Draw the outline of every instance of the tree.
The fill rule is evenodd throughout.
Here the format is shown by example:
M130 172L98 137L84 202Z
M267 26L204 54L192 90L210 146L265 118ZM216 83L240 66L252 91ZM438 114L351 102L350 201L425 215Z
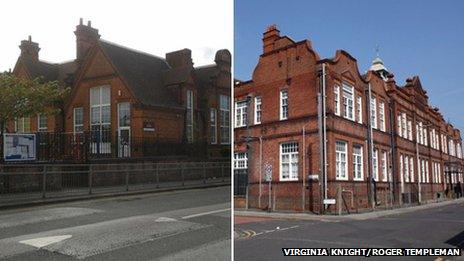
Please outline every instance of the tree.
M7 122L22 117L31 117L39 114L52 115L60 112L60 108L63 101L69 90L68 88L61 88L58 81L44 82L42 77L31 80L17 77L10 73L0 73L0 132L7 128L6 127Z

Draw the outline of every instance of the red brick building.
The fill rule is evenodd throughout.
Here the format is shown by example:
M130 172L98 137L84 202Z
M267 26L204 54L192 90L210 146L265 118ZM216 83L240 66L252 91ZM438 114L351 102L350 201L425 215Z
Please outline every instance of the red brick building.
M201 153L196 155L210 158L230 157L230 138L231 55L228 50L218 50L213 64L195 68L189 48L165 54L164 58L135 50L101 39L98 30L92 27L90 21L85 26L81 20L75 31L76 39L76 60L62 63L43 62L39 58L39 45L30 39L20 42L21 53L13 72L17 76L31 78L42 77L46 81L59 81L62 86L67 86L71 88L70 94L63 103L62 114L18 119L8 125L8 132L39 133L39 150L42 143L49 147L58 132L61 140L66 140L65 149L58 152L74 159L90 155L97 157L145 157L164 154L161 146L175 154L174 147L182 150L188 146L196 149L201 148Z
M397 85L392 74L388 72L380 59L376 58L368 72L361 76L356 59L343 50L338 50L333 58L321 59L308 40L297 42L286 36L282 36L275 26L270 26L263 35L263 50L251 79L247 81L237 81L234 90L235 149L234 164L237 174L241 171L248 173L247 188L238 193L246 196L249 207L284 210L320 212L325 206L330 211L344 211L353 212L376 206L386 206L434 200L451 191L458 183L463 181L462 166L462 149L460 132L445 121L437 108L432 108L428 102L428 97L417 76L407 80L404 86ZM267 172L272 169L271 193L265 178ZM238 195L237 200L239 204L243 202Z

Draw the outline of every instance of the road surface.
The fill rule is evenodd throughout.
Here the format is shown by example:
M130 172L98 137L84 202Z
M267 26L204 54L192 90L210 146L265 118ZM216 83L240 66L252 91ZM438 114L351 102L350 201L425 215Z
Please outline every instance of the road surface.
M357 248L368 247L391 248L414 248L441 247L445 248L456 247L464 248L464 201L455 203L407 213L390 215L363 220L340 220L322 217L311 220L292 220L263 217L251 217L239 216L235 217L235 229L236 235L234 255L236 260L287 260L291 259L322 260L412 260L464 260L464 257L403 257L399 258L385 257L378 258L348 257L337 258L333 257L283 257L282 248Z
M0 260L175 260L231 260L230 186L212 188L119 197L64 203L24 209L6 210L0 212Z

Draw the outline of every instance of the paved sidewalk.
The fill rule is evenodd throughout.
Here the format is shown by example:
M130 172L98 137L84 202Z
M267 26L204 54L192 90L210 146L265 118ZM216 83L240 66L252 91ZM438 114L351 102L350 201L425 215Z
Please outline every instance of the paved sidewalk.
M129 191L126 191L125 186L120 186L101 188L94 188L92 194L88 194L88 188L79 189L71 191L55 192L48 192L46 198L41 197L41 192L37 193L25 193L0 195L0 210L14 208L48 204L68 202L82 200L102 198L142 194L155 193L178 190L183 190L205 188L224 186L230 186L231 182L229 178L224 181L209 181L205 183L201 181L186 181L183 186L181 183L161 183L159 187L155 184L150 186L148 185L131 185Z
M370 212L356 214L336 215L319 215L311 213L295 213L273 212L269 212L253 210L234 210L234 216L266 217L278 219L306 220L332 220L336 221L353 220L364 220L376 218L386 216L411 212L438 207L455 204L464 204L464 197L459 199L447 200L445 201L430 203L417 206L397 208L388 210L381 210Z

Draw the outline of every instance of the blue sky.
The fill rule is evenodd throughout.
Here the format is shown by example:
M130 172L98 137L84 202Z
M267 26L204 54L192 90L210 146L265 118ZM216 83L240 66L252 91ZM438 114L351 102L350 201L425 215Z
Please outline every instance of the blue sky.
M337 49L344 49L356 58L361 72L366 71L376 55L375 46L380 45L380 56L389 70L394 73L397 84L403 85L406 79L414 75L420 75L423 86L428 92L430 104L439 107L445 118L464 133L464 1L456 0L428 1L410 0L406 1L394 0L375 1L359 0L344 1L340 0L316 1L296 0L292 1L274 0L235 0L234 30L235 78L243 80L249 80L262 50L262 34L268 25L276 24L283 35L287 35L296 40L310 39L315 49L322 58L333 57Z

